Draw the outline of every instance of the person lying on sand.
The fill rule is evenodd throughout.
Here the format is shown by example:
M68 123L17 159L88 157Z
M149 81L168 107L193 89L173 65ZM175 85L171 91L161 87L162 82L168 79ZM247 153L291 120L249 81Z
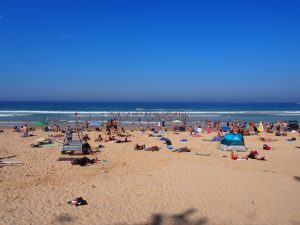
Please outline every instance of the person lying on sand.
M84 166L88 164L93 164L99 161L97 157L92 159L88 159L90 158L84 156L83 158L79 158L72 161L71 164L73 165L77 165Z
M234 151L232 151L231 154L231 158L234 160L240 159L244 160L248 160L248 155L239 155Z
M265 156L263 156L259 155L257 151L253 150L255 151L251 151L249 155L238 155L236 152L232 151L231 154L231 158L234 160L240 159L243 160L248 160L248 158L253 159L261 160L265 160Z
M128 140L127 137L123 140L116 140L115 143L122 143L131 142L131 140Z
M261 160L265 160L265 156L259 155L257 151L255 150L253 150L253 152L252 150L248 156L248 158L253 159Z
M267 142L277 141L277 139L267 138L260 138L259 137L260 141Z
M131 137L133 135L127 134L117 134L118 137Z
M148 134L148 137L162 137L162 135L158 134Z
M29 146L32 148L37 148L42 146L43 145L50 144L54 141L53 140L52 138L42 138L37 140Z
M146 147L144 143L143 145L136 144L135 149L135 150L139 150L152 151L159 151L160 148L157 146Z
M155 151L159 151L160 148L157 146L150 146L152 147L148 146L150 147L145 146L147 147L143 150L148 151L153 151L151 152Z
M172 152L180 152L178 153L183 152L191 152L191 150L186 147L180 147L182 148L173 149Z

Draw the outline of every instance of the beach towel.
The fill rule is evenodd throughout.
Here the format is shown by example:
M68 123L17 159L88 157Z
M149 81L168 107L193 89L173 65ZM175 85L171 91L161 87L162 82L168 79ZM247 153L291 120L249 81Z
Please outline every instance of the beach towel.
M101 160L100 162L103 164L108 164L110 162L107 160Z
M53 138L64 138L64 135L62 134L57 134L59 135L54 135Z
M200 153L196 153L196 155L201 156L210 156L210 153L206 154Z
M55 147L59 146L59 143L51 143L42 145L40 146L44 147Z
M215 142L215 140L213 139L202 139L202 141Z
M181 139L180 142L188 142L188 140L186 139Z
M221 142L221 138L218 136L217 136L213 138L214 141Z
M24 163L16 160L11 160L3 159L1 160L0 161L0 166L16 166L21 165Z
M192 134L191 137L204 137L199 134Z

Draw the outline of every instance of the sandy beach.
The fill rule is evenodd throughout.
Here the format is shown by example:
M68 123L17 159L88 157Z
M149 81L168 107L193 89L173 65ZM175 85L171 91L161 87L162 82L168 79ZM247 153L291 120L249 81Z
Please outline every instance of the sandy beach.
M296 137L297 141L287 142L284 137L276 137L272 134L262 133L258 136L245 136L245 142L248 150L256 150L261 154L266 156L266 161L250 160L231 160L229 152L224 152L217 150L218 142L207 142L201 140L211 138L217 134L202 134L202 137L190 137L188 131L178 134L168 131L164 136L171 139L175 147L189 146L191 152L182 153L172 152L164 147L163 142L154 137L148 137L148 132L143 134L137 131L132 132L132 143L100 143L106 147L101 152L87 157L98 157L101 162L85 167L73 165L68 161L57 161L59 157L82 157L82 155L61 155L58 146L37 148L31 148L30 144L37 139L54 133L44 132L37 130L33 132L36 136L21 138L19 133L13 132L11 128L5 128L3 133L0 133L0 158L15 156L9 159L21 161L24 165L14 166L1 166L0 171L0 184L1 188L0 197L1 205L0 212L1 224L108 224L122 225L141 224L161 225L166 224L189 224L193 225L208 224L279 224L300 224L300 148L300 138L298 134L289 133L287 138ZM159 152L133 151L136 143L162 147ZM66 203L72 199L82 196L89 204L77 207ZM266 143L272 147L271 151L262 150L263 143L258 137L272 138L278 140ZM95 148L99 143L94 142L99 132L93 131L88 133L91 138L90 145ZM188 139L185 143L178 141L183 138ZM195 154L210 154L209 156Z

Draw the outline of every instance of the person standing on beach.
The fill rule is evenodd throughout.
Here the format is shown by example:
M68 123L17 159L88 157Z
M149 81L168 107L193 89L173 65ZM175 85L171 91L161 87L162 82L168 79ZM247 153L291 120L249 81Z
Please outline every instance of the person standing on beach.
M157 126L159 127L157 128L159 132L161 129L161 122L158 122Z
M166 127L165 126L165 122L163 118L161 122L162 128Z
M286 136L287 136L288 127L286 126L288 125L287 122L288 121L283 121L282 125L283 127L283 135Z
M280 128L281 126L280 120L278 120L277 123L276 131L280 132Z

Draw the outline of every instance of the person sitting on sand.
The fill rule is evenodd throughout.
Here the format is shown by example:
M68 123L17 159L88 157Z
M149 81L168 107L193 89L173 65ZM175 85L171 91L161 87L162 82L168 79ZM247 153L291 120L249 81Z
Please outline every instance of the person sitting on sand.
M95 142L101 142L103 139L101 135L100 134L97 138L96 140L95 138Z
M194 131L193 127L191 125L188 130L189 133L190 131L190 135L192 135Z
M165 141L165 144L168 145L172 145L172 144L171 140L167 138Z
M29 135L29 129L26 123L21 129L22 131L21 137L26 137L31 136L33 135Z
M158 134L148 134L148 137L162 137L162 135Z
M109 135L105 138L105 142L114 141L116 140L114 136Z
M91 148L91 147L88 142L84 142L86 143L82 144L82 150L83 154L93 154L94 153Z
M54 124L54 132L60 132L61 130L60 126L56 124Z
M141 125L139 131L141 132L145 132L145 130L143 126L144 125Z
M88 134L85 134L82 138L82 140L86 142L86 141L90 140L90 136L89 138Z
M16 132L21 132L21 128L20 128L17 126L15 126L13 131Z
M143 145L136 144L135 149L136 150L143 150L147 147L143 144Z

